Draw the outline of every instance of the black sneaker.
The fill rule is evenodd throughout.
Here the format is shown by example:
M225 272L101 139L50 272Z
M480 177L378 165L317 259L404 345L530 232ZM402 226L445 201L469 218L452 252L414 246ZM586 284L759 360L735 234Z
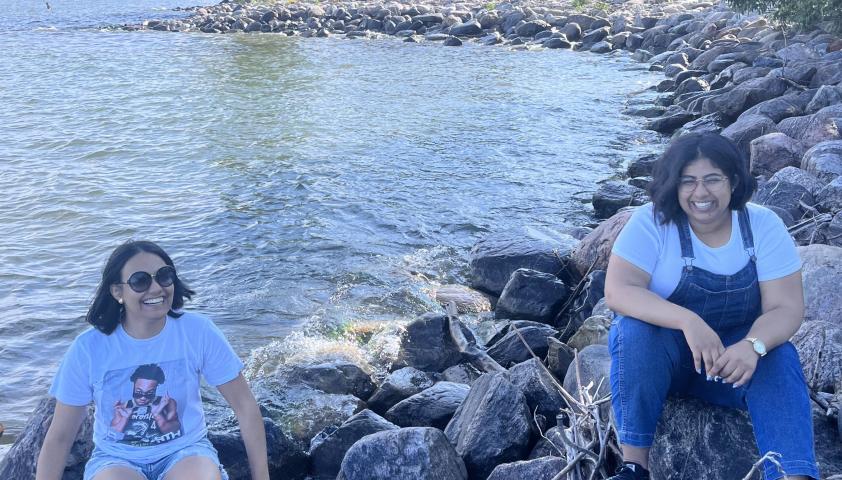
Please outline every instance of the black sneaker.
M645 469L640 465L632 462L627 462L617 470L616 474L607 480L650 480L649 471Z

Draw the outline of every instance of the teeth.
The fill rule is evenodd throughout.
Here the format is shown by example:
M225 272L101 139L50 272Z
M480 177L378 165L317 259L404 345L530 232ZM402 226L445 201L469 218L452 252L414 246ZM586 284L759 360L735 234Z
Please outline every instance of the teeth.
M163 302L163 297L159 297L155 298L149 299L143 301L144 304L150 305L159 304Z
M704 210L710 208L713 204L714 203L710 201L708 202L693 202L697 209Z

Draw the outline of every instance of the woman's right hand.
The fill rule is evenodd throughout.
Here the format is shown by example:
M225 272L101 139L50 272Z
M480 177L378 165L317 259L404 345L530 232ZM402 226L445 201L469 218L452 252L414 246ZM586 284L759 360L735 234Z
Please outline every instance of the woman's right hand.
M693 356L694 364L696 371L701 374L703 365L706 372L711 371L717 359L724 353L725 349L719 337L715 332L700 316L694 314L682 323L682 330Z

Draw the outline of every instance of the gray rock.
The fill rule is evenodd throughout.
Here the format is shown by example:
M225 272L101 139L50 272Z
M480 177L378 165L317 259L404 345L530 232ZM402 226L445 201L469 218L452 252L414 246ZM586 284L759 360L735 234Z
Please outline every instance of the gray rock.
M656 106L652 106L636 107L631 107L624 110L623 113L627 115L644 117L645 118L655 118L661 116L666 112L666 108L661 106Z
M481 292L462 285L444 285L434 290L433 296L438 303L445 306L451 302L455 303L458 313L477 313L491 311L491 301L488 295Z
M747 81L722 94L706 98L702 103L702 113L707 114L719 111L727 118L736 118L747 109L764 101L783 95L789 85L778 78L763 77Z
M621 182L613 181L608 181L602 183L594 194L592 202L595 213L598 218L609 218L622 208L629 206L637 206L642 205L648 201L648 196L644 190Z
M567 17L568 24L572 23L576 23L583 31L590 30L593 24L597 18L590 15L582 14L574 14Z
M569 41L578 41L581 37L582 33L582 29L579 24L573 22L569 22L559 30L562 32Z
M497 465L524 458L527 453L531 427L530 416L524 395L509 380L506 372L491 374L485 374L475 382L468 395L444 431L446 435L464 461L471 478L486 478Z
M449 382L459 383L471 386L475 380L479 378L482 373L469 363L463 363L447 368L441 375L441 380Z
M487 480L520 480L524 479L537 480L552 480L566 465L565 459L554 457L541 458L498 465L492 472Z
M444 480L467 480L467 473L464 463L441 431L434 428L415 427L379 432L366 436L352 446L344 457L337 480L387 480L417 478Z
M710 85L706 80L695 77L684 79L680 83L676 79L676 95L682 95L690 93L705 92L710 90ZM677 75L679 75L684 72L678 72Z
M842 211L842 175L832 181L818 192L816 196L817 207L820 211L834 213Z
M588 346L593 345L607 345L608 335L612 319L610 318L598 315L587 318L582 325L571 338L567 341L567 345L573 349L582 350Z
M427 14L419 15L412 18L413 21L419 21L424 24L428 26L442 23L444 20L444 16L440 13L429 13Z
M538 230L531 227L517 230L492 234L479 241L471 250L470 259L470 283L472 287L485 291L497 296L501 294L512 273L519 268L527 268L546 273L556 274L563 269L565 260L578 243L576 239L569 235L549 230Z
M589 51L593 53L603 54L611 52L614 49L611 43L605 40L598 42L591 47Z
M421 370L439 372L462 361L462 355L454 344L450 335L446 316L441 314L428 313L407 325L401 336L401 348L395 364L399 366L411 366Z
M451 26L449 34L456 36L478 36L482 34L482 28L479 22L474 20L462 24Z
M815 74L817 70L815 66L811 65L798 65L794 66L786 66L771 70L767 77L783 78L807 87Z
M756 115L763 115L770 118L776 123L786 118L803 115L805 106L809 100L805 101L801 95L796 94L794 95L787 95L764 101L746 110L741 116Z
M766 76L770 71L772 69L765 67L749 67L740 69L733 74L732 79L733 84L739 84L752 79Z
M343 458L352 445L365 436L376 432L399 429L398 427L371 411L366 409L348 419L338 428L332 427L323 431L312 440L308 454L311 460L312 468L311 473L318 477L327 477L334 478L339 472Z
M632 177L640 177L651 176L654 170L654 166L660 156L656 154L647 154L630 162L627 171L627 176Z
M604 27L602 28L595 29L587 32L582 36L581 41L583 45L593 45L604 40L609 35L610 31L610 27Z
M451 419L468 394L470 387L462 383L446 382L439 382L434 385L396 404L386 412L385 418L399 426L406 427L432 427L443 429Z
M839 325L842 318L842 295L833 295L828 292L837 292L840 284L842 284L842 248L818 244L798 247L799 254L802 260L802 275L805 305L805 321L822 321Z
M553 37L543 42L542 46L549 49L568 49L572 47L571 43L563 38Z
M810 60L820 59L821 55L816 50L802 43L795 43L777 51L777 56L785 62L795 63Z
M508 32L512 28L516 26L519 22L525 18L525 14L518 9L513 9L504 15L501 25L502 32Z
M834 324L820 320L804 322L791 340L798 351L802 367L807 384L812 391L837 391L842 384L842 326L838 320Z
M518 36L523 37L533 37L540 32L548 30L551 28L550 24L542 20L533 20L516 27L516 32Z
M663 116L647 123L643 128L666 134L670 134L689 122L696 118L696 116L688 112L683 111Z
M573 266L580 276L585 276L591 269L606 270L608 261L614 241L631 215L631 209L621 210L621 211L602 223L582 240L570 255Z
M811 148L804 154L800 165L802 169L810 173L823 182L828 183L842 175L842 140L837 140L833 141L828 141L817 144Z
M406 367L395 371L388 375L367 402L368 407L375 412L383 414L390 408L399 402L432 386L434 383L428 374L413 367Z
M532 357L529 351L523 343L521 336L525 340L532 352L539 357L544 357L547 353L549 347L547 338L558 334L557 330L545 325L539 326L533 326L517 327L517 331L513 330L508 331L503 337L491 344L488 349L488 354L503 367L522 362Z
M813 206L815 202L813 195L802 186L785 182L767 182L759 187L752 200L761 205L774 206L785 210L796 219L800 219L803 214L801 202L809 206Z
M462 45L462 41L458 38L455 36L449 36L444 40L443 45L446 46L460 46Z
M342 358L318 363L292 366L289 375L291 381L300 382L327 393L338 394L349 394L364 400L368 399L374 391L375 386L369 373L359 366Z
M802 186L814 196L824 185L813 175L797 167L784 167L769 178L769 182L786 182Z
M746 158L751 158L750 145L752 141L760 137L777 131L776 123L767 117L760 115L749 115L747 116L741 116L739 120L722 131L721 135L733 141L738 147Z
M563 433L559 429L559 427L552 427L544 433L543 437L539 439L529 455L528 459L536 459L544 457L559 457L565 460L565 444L562 438Z
M826 107L815 114L797 117L787 118L778 123L778 129L793 138L801 140L808 148L824 141L842 139L842 105L835 105Z
M719 133L723 130L725 121L720 113L714 112L687 123L677 130L674 135L678 137L689 134L700 133Z
M503 42L502 37L498 32L494 32L481 38L481 39L478 41L484 45L495 45Z
M555 385L551 376L546 372L539 359L533 358L524 362L512 366L509 371L511 381L524 395L529 411L543 416L546 420L546 425L555 427L556 417L566 404L558 389Z
M609 379L610 365L610 357L607 345L590 345L578 353L578 376L581 380L582 387L586 387L590 382L594 382L590 393L596 397L601 397L607 395L610 391ZM564 379L563 386L565 390L576 398L578 398L579 392L579 387L577 383L577 369L575 363L570 365Z
M519 269L513 272L496 305L496 317L501 318L511 318L532 320L544 323L549 323L553 321L570 295L570 289L557 277L551 274L528 269Z
M574 358L574 351L564 343L553 337L548 337L548 350L546 360L548 368L556 378L560 380L564 379L567 371Z
M270 476L297 480L306 478L309 461L303 447L297 443L278 426L268 418L263 419L267 448L267 457ZM217 425L209 425L208 438L218 453L219 459L229 476L230 480L246 480L251 478L251 473L241 433L238 427L221 428Z
M812 114L817 112L825 107L842 103L842 85L837 85L833 86L829 85L822 85L805 109L805 113Z
M817 69L811 81L811 87L817 88L822 85L835 85L842 82L842 63L838 59L832 60L828 58L826 61L814 63Z
M806 150L803 144L797 140L791 138L780 132L774 132L754 139L750 144L750 170L753 175L762 175L768 177L779 170L788 166L800 166L802 157Z

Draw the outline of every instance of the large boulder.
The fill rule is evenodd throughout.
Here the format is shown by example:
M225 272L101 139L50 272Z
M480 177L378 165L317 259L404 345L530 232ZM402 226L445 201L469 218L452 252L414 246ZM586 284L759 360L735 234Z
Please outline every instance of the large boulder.
M842 327L839 322L833 323L818 320L803 323L791 340L798 351L806 381L810 389L814 391L833 391L839 393L842 388Z
M750 146L751 142L758 138L777 131L777 127L775 123L767 117L760 115L750 115L748 116L741 116L738 121L722 130L721 135L733 141L738 147L746 158L750 158Z
M783 95L788 86L785 82L778 78L770 77L763 77L746 81L730 90L719 95L713 95L705 99L702 103L701 114L707 114L719 111L725 118L734 119L749 108L767 100Z
M567 341L569 347L580 351L590 345L607 345L608 334L612 320L607 317L597 315L587 318L579 328Z
M301 445L291 438L277 425L268 418L263 418L266 440L267 454L270 476L294 480L306 478L309 461L305 452ZM248 480L252 478L247 456L240 429L234 426L223 426L209 425L208 437L218 453L220 462L224 467L229 476L230 480Z
M343 459L337 480L387 480L417 478L447 480L467 480L468 477L464 463L446 437L439 429L426 427L413 427L379 432L364 437L350 448Z
M530 415L524 395L509 381L507 372L484 375L474 383L469 394L445 429L446 435L464 461L471 479L485 479L497 465L521 459L527 455L531 428Z
M826 107L812 115L807 115L796 117L786 118L778 123L778 129L782 132L793 138L801 140L807 147L811 147L819 143L830 140L838 140L842 138L842 104Z
M547 367L557 379L564 379L567 371L574 358L574 351L568 346L560 340L552 337L548 339L548 351L546 357Z
M654 171L654 166L660 156L656 154L647 154L630 162L627 168L627 176L631 178L651 176Z
M829 85L822 85L815 94L810 102L805 109L805 114L812 114L817 112L825 107L842 103L842 85L837 85L833 86Z
M602 223L582 240L578 246L572 251L571 256L573 267L580 277L584 277L591 269L603 270L607 268L608 259L615 240L633 212L633 209L624 209Z
M365 436L381 431L396 430L400 428L375 413L366 409L351 417L338 427L332 427L323 431L312 440L308 454L311 460L311 473L318 478L335 478L339 472L343 458L352 445Z
M578 355L578 369L575 363L570 365L566 374L563 385L564 389L577 399L579 394L578 380L583 388L592 383L591 394L596 398L605 397L610 391L610 385L609 376L611 360L607 345L591 345L584 348Z
M401 335L400 351L396 362L396 366L411 366L420 370L440 372L449 367L460 363L463 356L451 339L446 315L433 313L427 313L406 326Z
M746 110L741 116L754 115L762 115L769 118L776 123L786 118L804 115L804 109L809 101L803 95L797 94L789 94L784 96L771 99L762 102Z
M527 326L512 328L501 338L490 345L487 352L494 360L504 367L524 361L532 357L530 350L539 357L545 356L549 348L547 338L556 335L557 331L551 327L544 325L539 326ZM529 347L523 344L524 340Z
M470 389L468 385L451 382L440 382L398 403L389 409L385 415L386 419L402 427L433 427L442 429L448 424L457 408L462 404Z
M819 191L816 197L817 207L820 211L834 213L842 211L842 176L836 178Z
M811 207L815 202L813 195L802 186L785 182L774 182L770 181L763 184L759 187L753 198L753 202L763 205L777 207L786 211L795 219L800 219L803 214L803 209L801 203Z
M500 318L511 318L532 320L547 323L552 322L569 296L570 290L559 278L551 274L528 269L517 269L511 276L502 293L496 306L495 315Z
M416 394L432 386L434 382L427 373L412 367L406 367L397 370L388 375L367 402L368 407L376 413L383 414L390 408L399 402Z
M566 406L564 400L550 375L545 369L539 359L533 358L513 366L509 370L511 382L524 394L530 412L536 413L544 417L548 426L554 426L556 422L556 417L562 408Z
M516 27L516 32L519 37L533 37L540 32L547 30L551 28L550 24L545 21L541 20L533 20Z
M0 479L35 479L35 466L47 431L52 421L56 402L55 398L45 397L38 404L12 446L0 463ZM65 462L64 478L81 479L85 464L94 447L92 438L93 428L93 407L87 409L85 418L73 442L68 456Z
M768 177L779 170L788 166L800 166L805 151L804 144L779 132L773 132L755 139L750 142L750 169L753 176L762 175Z
M829 183L842 174L842 140L837 140L833 141L828 141L817 144L811 148L804 154L800 165L801 168L817 177L822 182Z
M454 36L478 36L482 34L482 27L479 22L474 20L468 22L456 25L453 25L450 29L449 33Z
M565 459L556 457L545 457L498 465L492 472L487 480L552 480L566 465Z
M802 260L802 273L805 307L805 321L822 321L838 325L842 324L842 295L834 294L842 283L842 248L819 244L798 247L799 254Z
M595 213L598 218L608 218L624 207L642 205L648 201L648 196L644 190L625 183L614 181L606 181L601 184L593 195L592 203Z
M820 180L813 175L800 168L789 166L791 167L785 167L778 171L769 178L769 182L786 182L802 186L814 196L824 185Z
M477 313L486 312L491 310L491 302L488 296L481 292L462 285L444 285L434 290L433 296L438 303L442 305L446 305L451 302L455 303L458 313Z
M555 231L529 228L490 235L481 240L472 248L470 256L470 283L472 287L488 292L496 296L501 294L512 273L519 268L527 268L546 273L556 274L562 270L565 260L579 241L569 235Z
M364 400L368 399L373 392L375 387L370 375L361 366L344 359L334 359L317 363L292 366L288 374L290 381L303 383L326 393L343 394L349 394Z

